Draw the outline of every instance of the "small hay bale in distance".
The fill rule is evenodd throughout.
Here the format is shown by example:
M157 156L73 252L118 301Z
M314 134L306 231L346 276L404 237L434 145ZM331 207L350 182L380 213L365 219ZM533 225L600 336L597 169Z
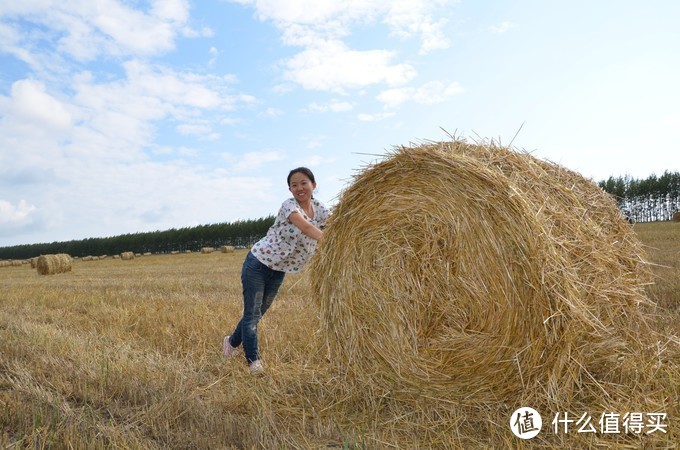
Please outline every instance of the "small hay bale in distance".
M42 255L38 257L36 264L37 272L41 275L49 275L70 272L72 269L72 259L70 255L66 254L52 254L48 255Z
M214 252L214 248L210 247L204 247L199 251L203 254L209 254L213 252Z
M132 260L136 257L135 256L134 252L128 251L126 252L124 252L120 253L120 259L123 260Z
M230 253L234 252L235 248L232 246L225 246L227 245L220 247L220 251L223 253Z
M673 221L676 222L680 222L680 211L676 211L673 216Z
M613 199L590 181L566 169L496 145L473 145L457 140L396 149L383 160L360 172L341 196L310 265L312 295L320 301L323 341L336 371L357 392L398 392L476 406L534 400L536 405L562 405L594 378L606 386L618 386L626 362L638 357L647 327L639 306L649 304L643 290L647 272L641 245L631 228L622 220ZM598 381L586 388L599 394ZM631 395L636 388L626 387L620 395Z

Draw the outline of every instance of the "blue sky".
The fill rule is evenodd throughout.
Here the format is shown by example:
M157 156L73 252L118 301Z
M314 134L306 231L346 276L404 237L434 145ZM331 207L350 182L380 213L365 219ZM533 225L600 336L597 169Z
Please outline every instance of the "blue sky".
M0 246L98 237L263 217L275 213L288 194L285 178L291 168L306 164L317 174L318 198L330 205L358 171L397 145L447 139L447 132L470 140L493 139L570 168L596 181L625 174L638 178L680 169L680 1L540 1L366 0L341 1L328 0L157 0L25 0L0 3Z

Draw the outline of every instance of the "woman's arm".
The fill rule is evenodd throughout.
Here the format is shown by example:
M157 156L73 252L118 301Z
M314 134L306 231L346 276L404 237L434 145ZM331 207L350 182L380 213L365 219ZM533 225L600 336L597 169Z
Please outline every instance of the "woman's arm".
M293 225L297 227L306 235L318 241L322 238L323 232L316 227L311 223L304 218L301 213L295 211L290 214L289 219Z

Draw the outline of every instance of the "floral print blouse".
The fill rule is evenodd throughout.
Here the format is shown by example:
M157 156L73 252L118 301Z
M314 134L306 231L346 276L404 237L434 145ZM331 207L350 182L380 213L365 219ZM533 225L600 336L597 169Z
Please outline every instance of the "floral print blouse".
M312 207L314 212L314 218L309 218L294 198L289 198L283 202L274 223L269 229L266 235L251 248L253 255L261 262L271 269L288 273L296 273L300 272L316 248L316 241L305 234L289 220L290 215L295 211L299 212L305 219L320 229L325 226L330 214L326 207L318 199L311 198Z

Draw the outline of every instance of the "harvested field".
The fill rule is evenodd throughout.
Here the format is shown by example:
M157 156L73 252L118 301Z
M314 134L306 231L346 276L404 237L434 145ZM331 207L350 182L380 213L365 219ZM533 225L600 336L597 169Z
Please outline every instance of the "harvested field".
M577 345L578 335L567 337L574 350L570 371L571 399L565 399L561 388L535 379L531 386L539 390L512 394L496 378L480 383L485 392L470 390L471 371L459 387L444 376L418 392L417 374L406 372L404 382L387 370L368 381L352 367L337 363L345 358L328 339L321 317L328 312L314 298L308 274L287 277L277 299L260 324L260 346L267 372L263 378L250 377L241 352L231 360L221 358L221 339L238 321L242 309L240 271L246 252L240 249L213 260L196 252L138 258L123 264L110 258L91 264L79 264L77 270L55 277L44 277L22 267L5 267L0 272L0 404L0 447L155 448L528 448L537 443L546 448L672 448L679 440L680 348L680 223L635 224L631 229L649 260L656 284L643 286L645 294L657 306L640 306L656 319L647 324L655 339L631 362L626 348L615 348L603 370L584 371L578 364L590 364L589 356L601 358L598 346ZM667 434L659 431L649 434L553 433L551 422L555 413L591 414L595 428L602 412L623 414L634 411L667 413ZM510 434L509 414L526 400L539 400L549 391L557 396L542 413L544 432L527 444ZM616 318L608 318L595 296L586 306L606 327L617 326ZM490 208L491 230L507 226L499 208ZM630 385L632 366L637 367L644 384ZM356 355L367 342L346 342L356 347L346 354ZM616 375L624 396L609 384ZM417 356L418 347L405 345L405 351ZM442 394L444 384L457 392ZM362 386L351 381L350 375L365 382ZM389 339L375 337L374 346ZM598 341L607 349L606 334ZM589 377L606 382L598 387ZM558 380L559 366L552 366ZM594 274L591 283L602 281ZM527 386L534 375L527 373Z

